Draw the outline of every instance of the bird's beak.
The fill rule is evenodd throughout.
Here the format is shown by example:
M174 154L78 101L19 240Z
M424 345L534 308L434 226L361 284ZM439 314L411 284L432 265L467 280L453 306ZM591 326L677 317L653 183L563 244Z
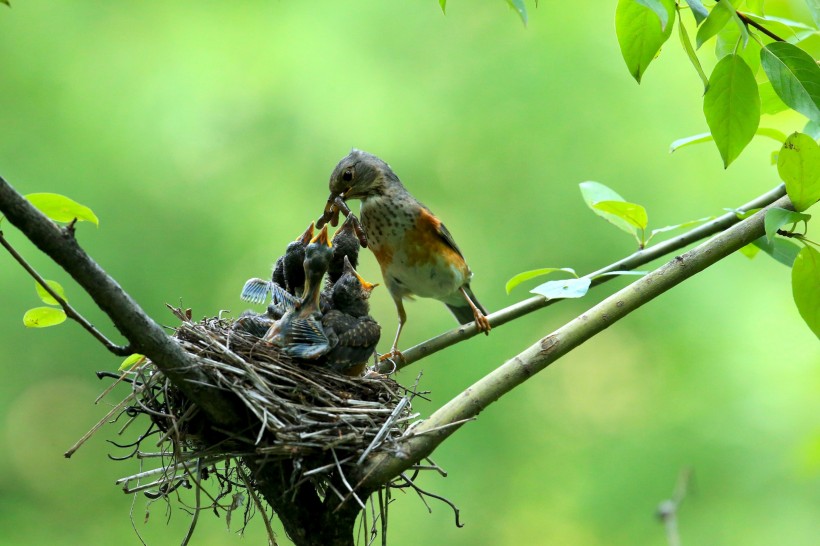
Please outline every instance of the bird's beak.
M296 241L300 242L305 245L308 244L314 235L315 225L313 221L311 223L305 232L298 237L297 237Z
M320 231L319 234L314 237L310 242L315 243L317 242L328 247L332 246L330 240L328 236L328 231L327 224L325 224Z
M370 283L366 281L357 273L354 273L361 284L364 290L368 293L372 292L372 290L378 286L379 286L379 283Z
M358 280L366 292L369 293L376 287L380 285L377 283L370 283L363 279L353 267L346 255L344 258L344 268L345 272L353 273Z

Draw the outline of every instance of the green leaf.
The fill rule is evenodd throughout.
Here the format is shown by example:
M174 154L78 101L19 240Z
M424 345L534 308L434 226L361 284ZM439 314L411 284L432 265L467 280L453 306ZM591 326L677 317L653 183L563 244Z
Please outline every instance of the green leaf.
M816 140L820 138L820 124L817 123L811 120L809 120L804 127L803 132L811 137Z
M783 102L793 109L814 121L820 123L820 68L811 56L799 48L787 42L774 42L761 49L761 62L764 70L777 94Z
M616 201L603 201L595 203L593 207L600 211L612 214L624 220L633 227L641 230L645 230L648 222L647 212L643 206L633 203L615 200ZM629 232L635 232L631 228Z
M816 336L820 338L820 252L811 247L807 246L800 251L795 260L792 270L792 290L795 303L801 316Z
M691 145L714 141L714 139L711 133L702 133L695 135L679 139L673 142L670 146L670 154L684 147ZM785 141L786 135L779 130L771 128L760 127L755 131L755 135L760 136L765 136L773 139L781 143Z
M674 225L671 225L651 230L649 238L648 237L647 242L657 235L663 233L680 229L684 229L696 225L715 219L715 216L711 216L689 221Z
M718 59L731 54L736 53L741 56L750 68L753 74L756 74L760 65L760 53L761 46L754 40L748 41L748 33L742 24L739 29L737 24L724 26L717 35L715 47L715 54Z
M778 156L777 166L779 175L786 185L787 192L797 211L805 210L820 199L820 148L812 137L801 133L792 133L784 143Z
M618 216L601 210L595 207L595 204L604 201L625 201L620 195L606 186L597 182L588 181L579 184L584 201L591 210L620 229L629 233L635 234L635 231L630 224Z
M524 0L507 0L508 5L518 13L524 25L526 26L528 22L527 12Z
M121 364L118 369L118 371L127 371L140 364L147 358L143 355L135 353L127 357Z
M634 1L650 9L658 16L662 30L666 30L669 19L669 13L661 0L636 0Z
M764 228L768 240L771 241L777 233L777 230L788 224L795 224L801 221L806 222L811 218L811 215L806 214L775 207L768 210L764 218Z
M439 0L439 3L443 13L444 14L446 15L446 4L447 0Z
M734 212L736 216L739 220L743 220L750 217L758 212L763 209L759 208L753 208L746 211L740 209L724 208L728 212Z
M39 282L35 282L35 286L37 294L44 303L52 305L60 305L60 303L43 288ZM63 287L58 283L56 281L46 280L46 282L52 290L58 294L64 301L67 301Z
M55 221L67 223L76 219L79 221L90 221L99 227L99 221L95 214L88 208L60 194L46 193L32 193L25 196L31 203L34 206L49 218Z
M23 322L26 327L33 328L41 328L53 326L61 323L66 320L66 314L62 309L51 307L39 307L28 310L23 317Z
M549 281L538 286L529 292L541 295L549 299L562 299L579 298L586 294L591 283L591 279L586 277L562 280Z
M619 0L616 9L616 15L615 20L616 32L622 55L630 73L639 84L648 66L657 55L661 47L671 34L675 13L674 0L660 0L662 5L666 8L668 22L664 30L658 17L655 12L635 0Z
M758 88L761 101L761 114L773 115L788 109L789 108L780 98L775 91L770 81L766 81L759 84Z
M748 65L737 55L729 55L722 58L715 67L709 81L709 87L704 96L703 111L726 168L734 160L751 140L757 130L760 114L760 102L756 81Z
M771 256L777 261L791 268L796 257L800 251L800 247L796 244L784 238L779 237L769 241L765 235L753 241L753 244Z
M752 243L750 243L739 249L739 252L748 258L752 259L759 253L761 249L757 246Z
M0 3L4 4L10 7L11 7L10 0L0 0Z
M820 0L806 0L806 3L811 13L815 26L820 27Z
M569 273L575 277L577 277L576 272L571 268L542 268L540 269L530 270L518 274L513 277L507 282L505 287L507 294L510 294L511 290L523 282L541 276L548 275L555 272L565 272Z
M713 141L712 133L701 133L695 135L678 139L671 143L669 152L672 153L682 148L690 145Z
M698 49L707 41L721 31L735 14L735 10L728 0L723 0L714 6L706 19L700 26L696 38L696 45Z
M699 25L708 17L709 13L707 9L703 5L700 0L686 0L686 2L689 6L695 19L697 25Z
M684 23L680 18L678 24L680 41L681 41L683 48L703 83L704 87L704 93L708 86L708 78L704 71L693 47Z

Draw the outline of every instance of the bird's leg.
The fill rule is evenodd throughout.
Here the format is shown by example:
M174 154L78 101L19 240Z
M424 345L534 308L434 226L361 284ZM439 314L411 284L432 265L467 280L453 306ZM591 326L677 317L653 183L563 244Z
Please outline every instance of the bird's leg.
M464 288L461 286L460 291L471 308L474 315L476 325L479 331L488 335L491 328L489 321L483 313L478 308L471 299Z
M398 344L399 338L406 320L406 314L401 297L394 296L394 300L398 314L398 325L397 330L392 347L390 352L381 356L379 361L389 360L393 361L393 358L403 359L403 356L398 349Z

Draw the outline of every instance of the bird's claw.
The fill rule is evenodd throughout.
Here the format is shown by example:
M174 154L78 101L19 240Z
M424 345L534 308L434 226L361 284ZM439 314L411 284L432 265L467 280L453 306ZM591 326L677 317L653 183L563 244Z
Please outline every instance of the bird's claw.
M479 332L483 332L485 335L489 335L490 329L491 331L491 326L489 321L486 316L480 313L475 313L475 322L477 329L478 327Z

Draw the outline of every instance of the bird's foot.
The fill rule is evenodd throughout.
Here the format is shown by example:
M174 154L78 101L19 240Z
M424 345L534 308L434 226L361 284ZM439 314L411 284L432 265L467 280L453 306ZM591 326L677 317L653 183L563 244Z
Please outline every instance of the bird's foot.
M404 357L400 351L395 347L393 347L390 352L383 354L379 356L379 363L387 361L393 366L393 370L387 373L388 375L395 372L398 368L400 361L402 364L405 360Z
M479 311L474 314L475 320L476 325L479 331L484 333L485 335L489 335L489 331L491 330L491 326L489 321L485 315L484 315Z

